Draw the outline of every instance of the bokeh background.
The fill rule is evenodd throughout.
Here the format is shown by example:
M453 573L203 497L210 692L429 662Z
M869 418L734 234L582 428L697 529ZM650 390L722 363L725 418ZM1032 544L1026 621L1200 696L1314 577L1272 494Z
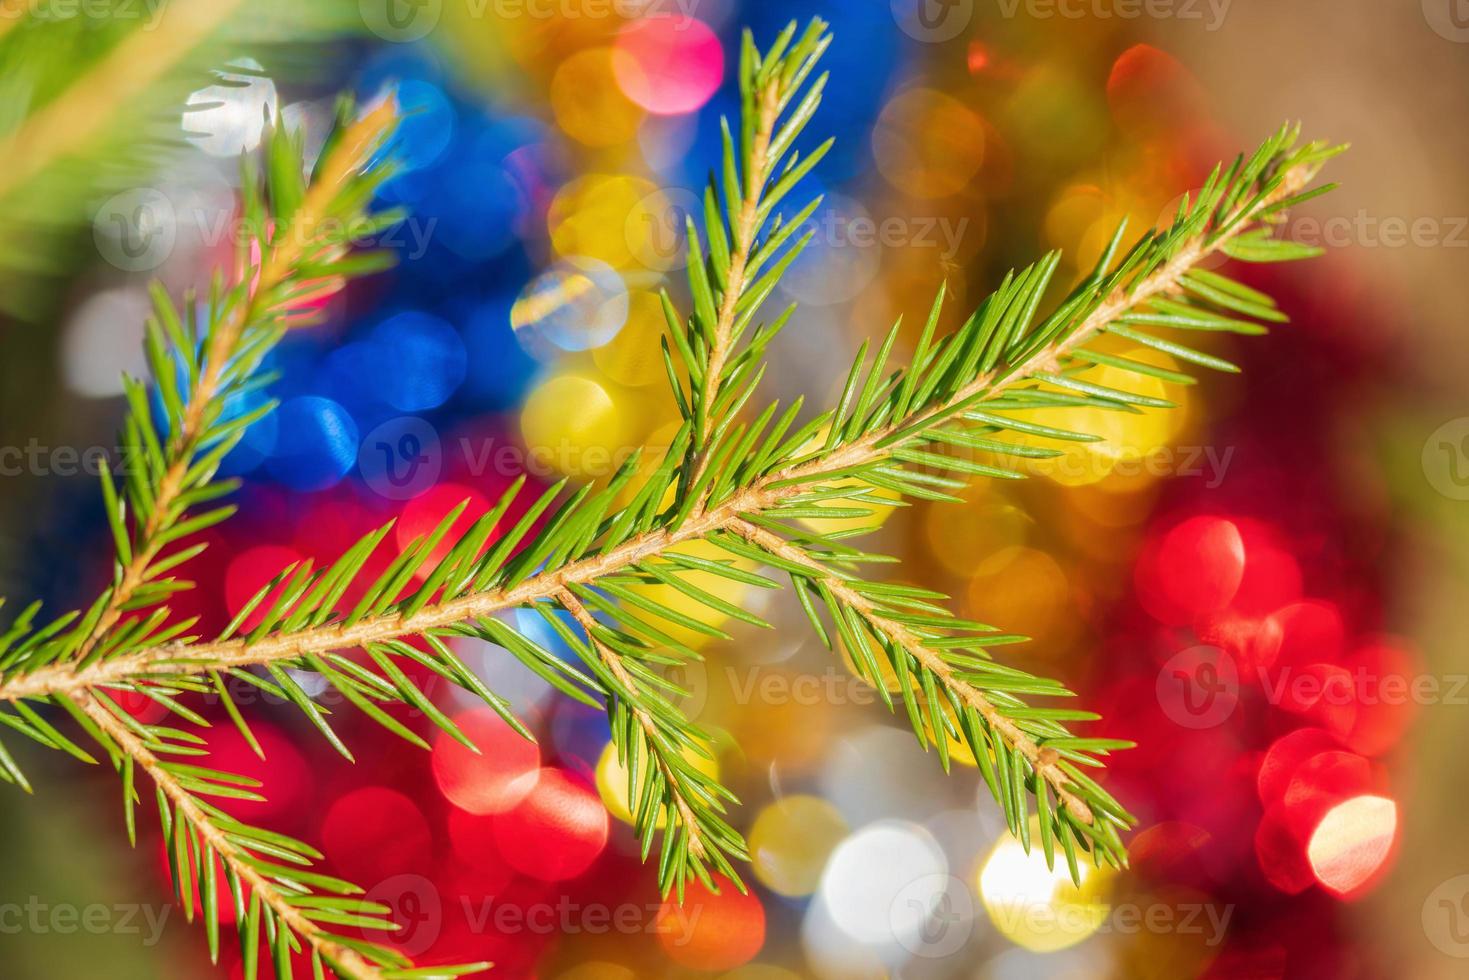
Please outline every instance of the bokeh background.
M177 291L230 263L238 152L256 146L267 109L319 140L335 92L395 89L410 115L399 139L404 170L383 193L412 216L385 238L399 265L333 299L323 324L289 339L275 358L281 407L227 461L245 483L240 516L214 534L179 610L219 626L285 562L325 557L390 516L403 543L467 496L480 513L521 472L535 484L604 478L632 448L668 439L675 414L659 359L657 289L680 290L682 217L718 152L718 116L736 111L730 68L742 26L766 40L789 19L818 14L833 22L832 83L813 128L838 140L809 190L825 194L813 243L779 291L801 307L772 359L767 394L830 401L861 339L920 316L943 281L967 310L1011 267L1056 247L1074 272L1099 252L1119 217L1151 227L1220 160L1289 119L1354 149L1331 166L1344 187L1295 214L1290 230L1327 253L1312 264L1248 272L1294 319L1265 340L1218 346L1245 374L1167 391L1180 411L1085 421L1108 437L1013 484L976 483L964 505L902 508L873 521L902 578L946 590L962 613L1035 638L1004 652L1022 667L1063 677L1105 718L1094 729L1141 743L1115 760L1107 785L1141 817L1129 871L1068 884L1011 840L972 767L946 778L860 682L810 637L789 595L741 595L781 628L706 646L707 663L684 678L752 846L751 894L696 895L684 910L663 905L636 854L604 719L541 686L484 643L460 651L535 724L537 747L440 690L487 751L478 760L447 745L421 754L344 712L341 726L363 762L348 767L279 705L256 706L269 763L256 762L226 724L209 735L217 759L266 783L252 817L304 837L399 914L398 943L425 962L491 958L500 976L585 980L645 978L1461 977L1469 958L1469 841L1462 835L1469 666L1463 612L1469 496L1467 316L1469 12L1459 0L1153 0L660 0L386 0L241 7L221 0L83 5L31 1L0 6L0 161L0 289L0 593L61 608L87 603L107 574L108 543L91 474L123 411L119 372L142 373L141 322L151 278ZM114 779L37 757L37 796L0 802L0 976L238 977L237 955L211 972L200 936L170 902L156 828L126 848ZM43 107L60 106L59 167L31 173L24 126Z

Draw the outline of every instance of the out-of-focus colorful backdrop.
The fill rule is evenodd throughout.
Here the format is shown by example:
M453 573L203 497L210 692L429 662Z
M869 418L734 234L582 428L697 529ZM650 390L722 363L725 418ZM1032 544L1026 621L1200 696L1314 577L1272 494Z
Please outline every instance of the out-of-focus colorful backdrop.
M1469 843L1462 834L1469 665L1463 614L1469 496L1467 129L1469 18L1457 0L1274 3L1258 0L361 0L315 15L310 36L293 36L288 16L242 10L181 112L153 118L166 147L130 185L89 191L82 224L0 334L0 593L76 606L106 579L108 543L93 476L122 410L120 372L139 373L148 280L179 290L231 261L237 154L256 146L269 110L318 139L340 88L370 99L391 85L408 113L397 148L405 166L382 195L410 216L382 238L399 265L331 299L324 324L291 337L274 357L280 408L226 462L245 482L240 516L213 535L183 609L218 627L290 560L328 557L391 515L404 543L468 496L470 521L522 472L535 484L606 478L634 447L667 442L676 416L659 353L659 289L680 289L684 222L719 151L718 117L738 111L731 69L742 27L768 39L790 18L827 17L835 30L826 100L813 127L838 139L809 189L825 195L812 244L779 290L801 306L773 355L766 392L828 402L858 345L904 314L912 325L946 282L962 315L1012 266L1059 247L1070 270L1086 269L1124 215L1139 230L1157 223L1211 167L1288 119L1354 147L1332 174L1344 187L1291 217L1294 237L1327 247L1324 259L1256 273L1294 321L1251 343L1219 342L1245 373L1189 388L1157 385L1181 410L1087 420L1108 438L1040 466L1022 483L975 483L964 507L915 505L873 519L901 577L948 591L963 615L1034 637L1004 655L1070 682L1104 718L1093 729L1140 743L1115 759L1107 785L1142 818L1126 873L1088 872L1078 888L1011 839L972 767L946 778L864 684L810 638L789 595L736 595L782 627L704 646L707 662L684 678L752 847L751 893L695 894L683 909L661 902L636 847L604 717L554 694L487 643L460 652L536 726L536 746L441 689L483 756L441 741L423 754L342 713L361 764L347 766L280 706L257 705L265 764L224 724L209 739L220 764L261 778L270 802L238 806L319 846L332 866L393 907L404 927L392 940L425 963L490 958L505 979L1082 978L1462 977L1469 961ZM203 939L170 900L156 827L126 849L115 785L47 757L35 797L0 801L0 976L210 977ZM0 53L37 19L120 18L127 4L71 7L31 2L0 25ZM178 39L161 27L141 59ZM168 0L133 13L168 21ZM230 950L217 975L241 975Z

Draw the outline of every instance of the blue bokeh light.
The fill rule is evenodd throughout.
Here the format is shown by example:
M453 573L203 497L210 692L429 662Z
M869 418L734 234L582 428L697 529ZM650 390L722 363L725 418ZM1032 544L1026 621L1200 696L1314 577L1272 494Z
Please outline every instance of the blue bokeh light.
M301 396L287 399L277 410L277 436L273 454L266 467L277 480L295 490L313 491L326 489L338 483L354 464L357 456L359 435L357 426L348 411L333 400L318 396Z

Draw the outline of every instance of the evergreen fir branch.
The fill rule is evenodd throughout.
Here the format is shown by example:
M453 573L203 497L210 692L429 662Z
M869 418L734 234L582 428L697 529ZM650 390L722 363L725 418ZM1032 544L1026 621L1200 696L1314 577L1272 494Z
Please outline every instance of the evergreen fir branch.
M303 270L332 264L348 244L333 232L335 220L354 217L362 192L382 178L381 172L364 181L362 170L389 136L397 117L390 98L346 126L303 193L297 180L302 164L298 142L278 119L267 141L273 172L247 221L264 255L254 281L240 284L224 295L218 280L202 335L195 321L193 297L186 297L182 313L161 290L154 290L155 316L148 325L150 363L165 412L166 442L154 437L155 419L140 382L128 381L131 411L121 439L129 458L147 461L147 471L140 480L128 480L125 505L119 503L108 472L101 474L119 559L115 582L73 656L86 663L128 610L146 609L168 598L178 583L161 575L198 551L185 548L166 558L161 553L168 545L230 516L235 508L225 505L191 517L193 506L211 503L236 484L213 482L219 463L243 436L253 415L231 409L230 400L258 387L258 365L291 323L303 319L292 311L321 283L302 276ZM268 401L253 412L262 417L275 406ZM133 526L124 524L130 510Z
M0 199L50 170L59 161L79 151L103 129L114 123L120 107L125 107L170 70L234 12L241 0L199 0L186 4L169 4L154 29L133 28L99 61L7 135L0 137L0 158L8 163L0 172ZM7 27L19 24L20 17L6 17Z
M1078 846L1119 867L1125 862L1125 848L1117 833L1136 822L1115 799L1077 769L1077 765L1100 767L1098 757L1132 743L1075 737L1060 721L1094 719L1090 713L1032 709L1018 694L1070 697L1072 693L1054 682L994 664L986 648L997 640L1014 641L978 624L964 624L930 600L942 595L863 581L835 567L842 554L810 550L773 531L739 519L728 530L779 562L789 573L796 590L818 595L860 674L890 702L885 673L900 684L901 698L921 747L934 747L946 772L950 765L949 739L966 744L990 790L1002 806L1011 832L1029 846L1028 794L1033 796L1047 861L1053 860L1058 839L1071 867L1076 869ZM819 637L833 645L812 604L806 607ZM874 658L882 655L885 672Z
M220 636L199 642L159 609L101 632L81 657L110 597L85 614L35 629L33 606L0 639L0 723L44 745L91 759L31 706L52 702L95 731L91 708L113 690L144 694L188 721L187 695L216 691L248 740L250 729L227 692L226 680L251 684L288 698L344 755L351 755L291 671L314 670L371 718L413 743L426 743L376 705L406 703L454 738L464 737L401 669L410 660L477 694L523 734L530 734L454 654L450 641L467 635L493 642L566 695L606 708L628 777L635 822L646 854L662 822L659 879L665 890L733 873L746 847L722 816L733 795L687 763L701 743L657 669L695 656L669 632L675 626L720 638L729 634L638 589L649 584L668 586L719 616L765 624L697 584L704 575L764 586L759 564L788 574L820 638L841 641L862 674L880 688L884 661L920 741L948 765L951 738L967 745L1012 828L1028 846L1032 810L1049 861L1059 846L1076 875L1077 849L1117 864L1125 857L1119 834L1133 818L1084 772L1123 743L1074 736L1065 724L1090 715L1028 704L1027 697L1065 696L1063 686L990 661L988 648L1016 638L953 617L930 592L863 580L854 569L881 559L848 545L849 532L797 530L803 520L860 517L899 498L952 499L974 476L1019 477L1013 461L1058 453L1034 440L1085 442L1096 437L1039 423L1027 412L1059 406L1130 412L1168 408L1166 399L1096 383L1085 371L1100 364L1137 377L1189 383L1191 375L1096 346L1108 333L1194 367L1231 371L1235 366L1180 339L1199 332L1261 333L1284 318L1268 296L1201 265L1213 254L1248 262L1294 260L1311 251L1272 235L1287 208L1318 192L1309 186L1334 147L1299 143L1291 126L1215 173L1170 223L1126 248L1121 227L1093 270L1042 314L1060 261L1056 253L1006 278L956 331L938 337L944 291L936 298L906 367L892 367L896 324L869 359L863 344L837 405L798 426L799 403L745 418L766 346L791 318L789 309L741 342L801 240L791 241L799 220L764 222L821 151L799 160L790 148L819 103L821 81L802 89L827 41L819 20L799 40L792 25L761 55L746 37L739 68L744 106L739 143L727 136L722 175L706 197L707 251L691 228L691 316L682 319L665 296L673 346L664 350L685 423L651 476L640 476L635 456L603 488L547 489L508 533L490 542L519 485L436 559L463 507L414 542L370 582L363 571L389 529L374 530L328 567L292 566L263 588ZM262 276L268 311L280 310L311 275L341 274L351 265L337 251L298 266L272 256ZM511 609L540 614L584 664L585 670L496 618ZM146 526L129 533L111 489L103 484L124 565L152 540ZM163 382L163 399L178 424L194 402ZM157 485L130 488L134 513L150 513ZM680 547L703 540L725 551L727 561L692 556ZM0 776L25 786L24 777L0 746ZM237 351L231 362L242 384L258 364ZM183 559L156 551L143 565L165 571ZM164 735L139 733L113 713L148 748ZM208 376L208 353L193 365L191 377ZM363 596L349 609L341 598L355 585ZM213 495L212 469L194 485ZM370 664L341 654L363 648ZM134 424L140 442L154 430Z
M155 785L176 899L191 923L197 914L206 931L211 961L217 963L220 946L220 876L234 910L246 980L256 978L260 956L269 955L277 976L289 980L293 953L308 952L314 977L327 965L339 976L363 980L391 980L398 977L456 977L490 968L486 962L416 971L405 957L389 947L336 933L334 929L391 931L398 927L387 917L390 908L360 899L362 888L311 869L322 855L307 843L236 820L203 797L260 800L257 780L164 758L169 755L196 756L200 740L186 732L141 724L100 694L81 694L74 702L122 778L126 821L131 839L135 837L135 809L141 797L135 780L145 774Z
M792 244L773 269L759 276L781 246L820 202L810 202L802 217L788 223L777 217L771 235L763 244L757 240L782 197L826 155L833 141L828 140L803 159L791 149L818 106L828 77L824 74L802 89L832 39L823 20L815 17L798 40L793 20L764 53L759 52L749 31L743 33L738 80L742 103L738 161L728 119L721 119L725 151L721 174L711 173L703 204L710 247L706 255L700 247L698 230L691 216L687 224L690 252L688 283L695 306L692 315L680 320L666 292L663 297L665 314L689 380L687 392L677 391L679 403L693 427L682 489L696 485L706 468L711 437L739 407L725 394L727 386L748 392L745 382L759 363L753 358L731 361L733 351L783 271L810 241L810 232ZM783 159L788 160L779 180L770 184ZM664 352L671 364L671 354L665 341ZM783 124L782 115L796 102Z
M665 465L622 515L599 526L609 501L604 491L595 522L581 514L585 493L560 506L540 537L526 541L527 526L519 528L514 543L547 567L522 559L508 566L504 547L472 566L458 589L422 589L402 603L382 597L373 614L346 619L329 610L320 623L250 638L141 646L111 661L77 668L62 664L17 673L0 685L0 698L32 697L143 678L164 679L214 669L286 662L323 650L344 649L453 626L554 597L570 585L584 586L726 527L739 518L769 512L776 515L831 499L863 498L851 481L925 497L941 497L964 484L924 470L936 466L1001 476L1015 473L943 453L954 447L1025 457L1035 448L1006 438L1009 433L1088 440L1090 436L1032 424L1013 414L1057 404L1132 411L1136 396L1121 390L1090 391L1073 373L1089 364L1110 364L1144 377L1193 380L1185 374L1087 347L1106 332L1160 344L1180 359L1228 369L1221 361L1156 334L1160 327L1189 332L1197 323L1252 333L1250 316L1278 322L1281 316L1267 297L1198 265L1262 222L1278 223L1282 211L1308 186L1321 162L1338 151L1316 143L1295 148L1293 129L1273 135L1248 162L1243 157L1211 178L1206 195L1164 232L1150 232L1119 262L1115 257L1121 231L1096 268L1044 321L1036 322L1041 297L1058 261L1056 255L1008 277L956 333L934 342L937 302L909 368L884 377L885 354L853 366L868 369L858 409L830 410L793 432L789 409L742 456L732 481L699 513L657 507L679 476ZM573 523L592 533L578 549L565 531ZM735 427L723 443L743 444L752 427ZM687 424L671 454L682 453L690 436ZM627 465L614 486L621 490L632 467ZM1150 317L1151 330L1129 324ZM559 549L560 562L545 560Z
M117 557L113 583L78 622L45 644L22 645L0 661L0 673L13 674L61 659L86 665L158 641L164 600L188 585L167 574L200 552L203 546L178 547L188 537L231 516L234 507L215 504L237 481L215 482L218 465L243 436L249 424L274 409L271 401L249 410L240 404L244 396L261 388L260 364L291 324L303 322L300 304L318 291L377 265L368 255L344 262L347 247L338 229L364 227L363 202L388 171L382 166L368 167L395 125L397 108L390 98L353 121L350 103L339 106L340 129L318 163L309 186L303 186L300 138L277 122L266 141L269 166L263 187L246 197L244 222L262 254L256 274L227 289L217 275L202 324L195 297L187 295L181 311L161 289L153 290L155 313L147 325L147 352L163 417L158 418L142 382L124 379L130 407L120 439L127 457L141 464L129 472L121 496L106 468L100 477ZM250 246L241 246L240 268L251 269ZM247 170L244 186L253 191L261 181ZM333 280L322 280L317 270L332 271Z
M697 757L710 758L709 737L692 724L674 703L653 688L664 683L647 662L657 651L645 641L599 623L569 589L556 598L584 631L586 643L578 648L587 662L600 664L615 747L628 774L628 800L645 861L651 850L654 832L662 828L664 836L658 864L660 890L666 895L675 890L681 903L689 876L697 877L707 888L718 888L709 871L713 870L745 890L731 859L748 862L748 851L742 837L724 820L725 802L738 803L734 795L698 766ZM638 668L636 678L626 659Z

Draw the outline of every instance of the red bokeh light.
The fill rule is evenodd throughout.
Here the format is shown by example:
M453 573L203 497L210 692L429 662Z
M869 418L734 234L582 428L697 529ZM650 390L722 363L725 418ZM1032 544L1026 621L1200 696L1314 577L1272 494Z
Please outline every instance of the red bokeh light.
M453 717L454 722L480 751L474 752L442 731L435 737L430 766L439 789L452 804L470 813L479 814L503 813L518 805L535 787L540 770L540 753L537 745L518 734L488 708L468 710Z
M419 567L416 577L425 579L437 562L447 555L456 541L481 517L491 510L488 500L476 490L457 483L442 483L427 490L407 503L394 530L395 539L399 548L405 550L415 538L431 534L440 522L462 502L468 501L466 507L433 550L428 560Z
M1330 734L1322 729L1308 727L1294 730L1276 740L1264 755L1257 777L1257 789L1262 804L1268 807L1282 800L1299 766L1313 756L1337 747L1337 742Z
M665 901L659 911L656 926L660 943L667 955L680 965L701 971L720 971L731 970L753 959L765 943L765 911L758 898L752 894L742 894L728 881L721 883L721 893L714 894L697 882L689 883L682 907L674 900Z
M1224 609L1235 595L1242 579L1245 562L1244 543L1238 527L1231 521L1215 516L1199 516L1184 520L1147 546L1139 557L1135 574L1140 599L1150 614L1160 621L1172 625L1184 625Z
M494 826L498 817L477 815L451 807L447 816L447 830L454 858L461 869L472 870L476 885L493 894L514 878L514 870L501 852L495 841Z
M542 769L532 791L517 807L493 820L494 842L510 865L527 876L546 881L560 881L579 876L593 863L606 845L609 831L609 815L594 790L561 769Z
M1123 52L1114 64L1107 83L1107 96L1112 115L1120 129L1137 139L1162 133L1175 134L1198 123L1206 114L1201 111L1207 101L1204 90L1192 73L1174 57L1151 45L1137 44Z
M322 850L347 879L366 885L398 873L413 871L423 866L431 856L432 840L428 824L420 810L406 795L384 787L368 786L346 793L333 802L323 819L321 829Z
M614 45L612 66L618 84L627 98L654 115L678 115L692 112L705 104L717 89L723 76L724 54L718 38L708 26L696 19L685 17L648 17L629 24L620 31Z

